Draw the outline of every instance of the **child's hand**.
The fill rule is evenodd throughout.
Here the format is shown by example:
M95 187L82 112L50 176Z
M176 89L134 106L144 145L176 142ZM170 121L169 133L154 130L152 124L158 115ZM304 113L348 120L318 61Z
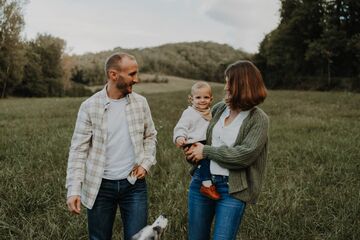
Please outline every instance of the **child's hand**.
M186 139L183 137L179 137L177 138L176 139L176 144L175 142L176 146L176 147L180 148L181 147L186 143Z

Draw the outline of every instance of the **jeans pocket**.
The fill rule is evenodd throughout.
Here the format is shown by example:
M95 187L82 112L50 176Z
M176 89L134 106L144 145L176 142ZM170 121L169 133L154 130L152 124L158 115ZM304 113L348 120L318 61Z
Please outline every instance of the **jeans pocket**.
M147 188L147 184L145 178L141 179L137 179L134 185L131 185L134 187L138 189L145 189Z

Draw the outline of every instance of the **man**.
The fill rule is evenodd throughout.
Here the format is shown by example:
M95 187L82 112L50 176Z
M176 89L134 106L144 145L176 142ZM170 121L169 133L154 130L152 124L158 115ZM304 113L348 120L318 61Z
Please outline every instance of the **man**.
M147 224L147 189L145 178L151 166L155 164L156 138L156 132L147 101L144 97L132 92L132 86L138 82L138 65L134 57L125 53L115 53L108 58L105 65L105 71L107 78L107 83L103 89L89 98L81 104L76 123L69 154L66 183L67 193L67 203L69 211L75 214L80 214L80 201L87 208L88 220L89 239L111 239L114 220L118 206L119 206L124 229L124 239L129 239Z

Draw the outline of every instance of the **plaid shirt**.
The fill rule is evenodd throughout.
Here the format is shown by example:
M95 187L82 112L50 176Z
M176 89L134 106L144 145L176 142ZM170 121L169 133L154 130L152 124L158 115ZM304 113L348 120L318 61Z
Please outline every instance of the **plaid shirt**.
M106 87L82 103L78 114L70 149L68 163L66 182L67 196L80 195L82 203L88 208L91 209L94 203L100 187L104 171L105 156L107 132L107 109L110 103L107 99ZM143 96L135 93L127 94L126 116L131 140L133 145L136 158L136 164L140 165L149 172L151 166L156 163L155 155L156 151L156 135L157 135L151 115L150 109L146 100Z

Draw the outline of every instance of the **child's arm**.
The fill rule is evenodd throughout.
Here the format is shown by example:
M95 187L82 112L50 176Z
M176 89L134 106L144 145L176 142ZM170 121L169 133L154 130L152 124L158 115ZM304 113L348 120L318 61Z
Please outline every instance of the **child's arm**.
M185 144L188 137L189 131L192 125L192 122L191 113L188 108L182 114L181 118L179 120L174 129L173 136L173 141L177 147L180 147Z

